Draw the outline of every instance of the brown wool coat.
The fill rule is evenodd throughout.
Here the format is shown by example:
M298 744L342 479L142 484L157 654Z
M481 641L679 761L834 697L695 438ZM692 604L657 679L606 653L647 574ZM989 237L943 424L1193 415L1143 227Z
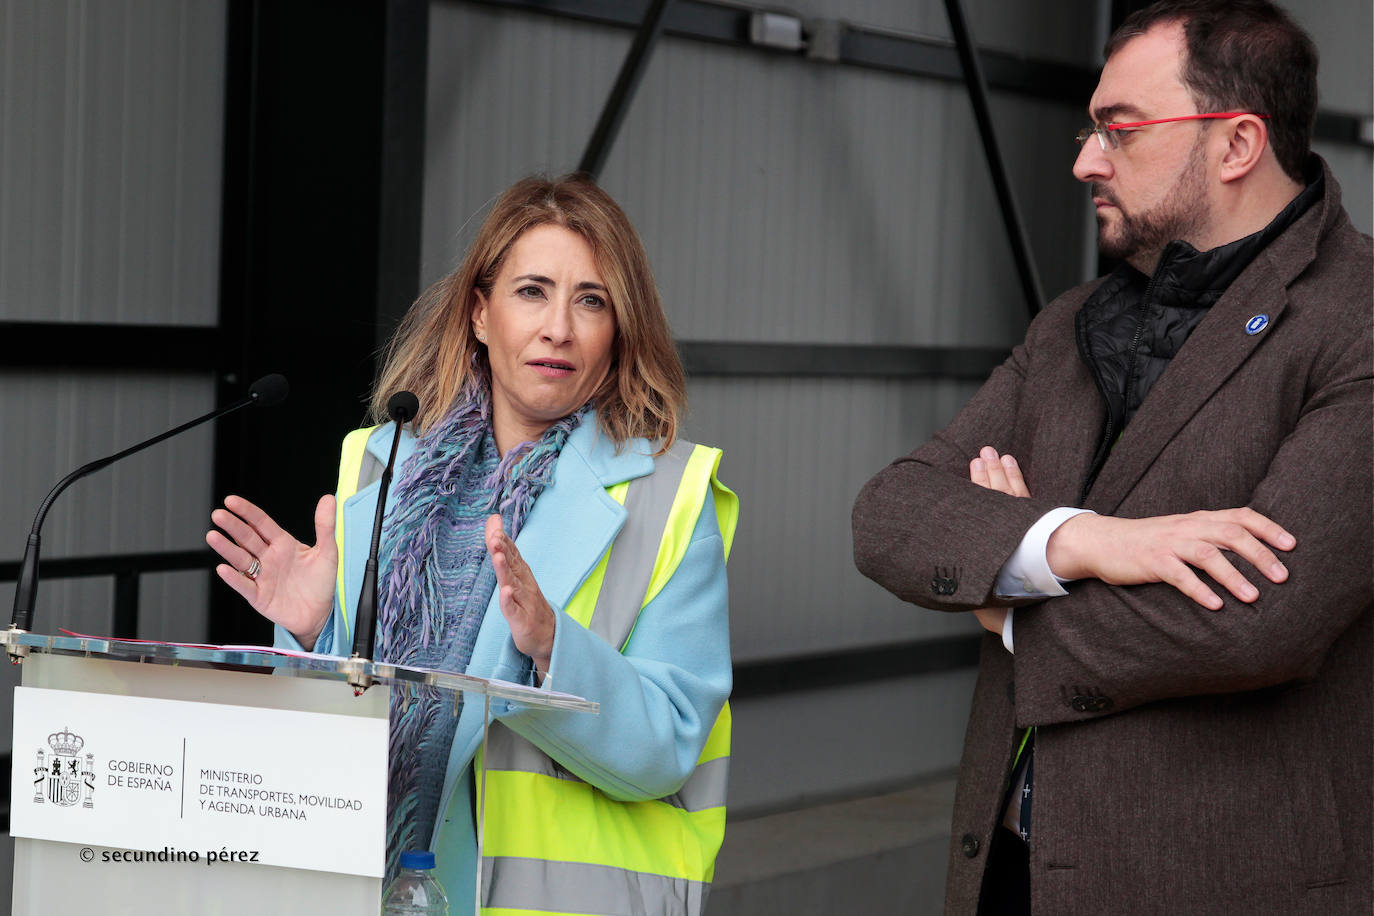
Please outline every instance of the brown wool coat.
M973 914L1019 726L1038 725L1031 859L1032 909L1039 916L1067 914L1370 914L1374 825L1374 548L1371 544L1374 371L1371 240L1354 230L1340 204L1340 188L1327 170L1326 195L1246 267L1173 360L1117 444L1085 503L1100 514L1142 517L1248 505L1283 525L1297 538L1288 581L1275 586L1237 559L1261 597L1251 606L1226 597L1225 609L1211 613L1163 584L1117 588L1092 580L1071 584L1068 596L1031 604L1015 613L1013 657L993 635L985 635L954 813L946 907L949 914ZM855 559L863 572L907 601L949 612L993 604L996 574L1034 520L1055 505L1075 505L1105 418L1103 400L1074 346L1073 317L1095 283L1060 296L1031 324L1026 339L944 432L879 473L861 492L853 512ZM967 483L967 463L985 443L1018 457L1033 498L1016 499ZM1255 314L1268 313L1269 327L1252 337L1243 326Z

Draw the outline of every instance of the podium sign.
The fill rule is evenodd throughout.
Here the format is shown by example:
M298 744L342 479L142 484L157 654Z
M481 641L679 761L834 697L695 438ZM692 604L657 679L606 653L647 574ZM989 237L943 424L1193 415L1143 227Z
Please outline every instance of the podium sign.
M23 687L16 689L11 826L15 839L13 913L19 916L60 911L135 916L328 913L332 916L375 916L381 895L389 696L435 687L455 703L502 698L533 706L596 714L598 703L565 694L463 674L253 647L201 646L34 634L0 630L0 646L23 657ZM360 678L376 685L358 697L353 686Z
M153 853L180 862L242 861L380 878L384 863L387 726L385 719L21 687L15 689L11 832L18 837L116 847L146 856Z

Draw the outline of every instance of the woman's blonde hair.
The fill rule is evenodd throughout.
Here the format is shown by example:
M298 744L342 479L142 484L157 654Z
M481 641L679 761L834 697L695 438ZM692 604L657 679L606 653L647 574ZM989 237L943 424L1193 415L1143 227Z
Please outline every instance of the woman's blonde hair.
M386 402L395 392L409 390L418 396L420 407L414 426L421 434L446 414L470 383L491 384L486 348L477 341L471 319L478 305L477 290L489 296L508 250L525 231L541 224L556 224L577 233L589 243L608 291L615 324L611 370L594 395L601 427L618 446L633 437L644 437L666 450L674 441L685 405L685 378L643 245L621 208L586 175L574 174L552 179L531 176L516 183L496 201L459 268L430 288L411 306L387 346L368 412L372 422L387 422Z

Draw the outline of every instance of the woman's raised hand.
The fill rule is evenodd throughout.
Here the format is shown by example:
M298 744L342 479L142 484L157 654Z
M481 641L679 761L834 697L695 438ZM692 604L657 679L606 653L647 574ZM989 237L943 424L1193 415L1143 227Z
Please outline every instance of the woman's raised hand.
M224 508L212 511L212 522L221 529L207 532L206 543L227 562L216 567L217 574L258 612L291 632L306 649L312 649L332 610L338 559L335 537L335 498L328 494L320 499L314 517L316 544L308 548L286 532L262 510L242 497L227 496Z
M532 573L513 542L506 533L500 516L493 514L486 520L485 539L497 579L500 608L509 625L516 648L533 660L539 680L549 671L556 623L554 614Z

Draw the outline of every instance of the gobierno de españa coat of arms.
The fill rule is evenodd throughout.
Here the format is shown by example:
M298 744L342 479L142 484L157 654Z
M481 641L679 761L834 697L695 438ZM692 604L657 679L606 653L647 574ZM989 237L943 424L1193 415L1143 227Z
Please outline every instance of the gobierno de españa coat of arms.
M37 751L37 764L34 770L34 803L41 804L46 801L62 807L73 807L80 801L83 808L91 808L95 782L94 754L89 752L81 754L85 744L84 739L65 726L63 730L49 735L48 740L51 757L41 747Z

